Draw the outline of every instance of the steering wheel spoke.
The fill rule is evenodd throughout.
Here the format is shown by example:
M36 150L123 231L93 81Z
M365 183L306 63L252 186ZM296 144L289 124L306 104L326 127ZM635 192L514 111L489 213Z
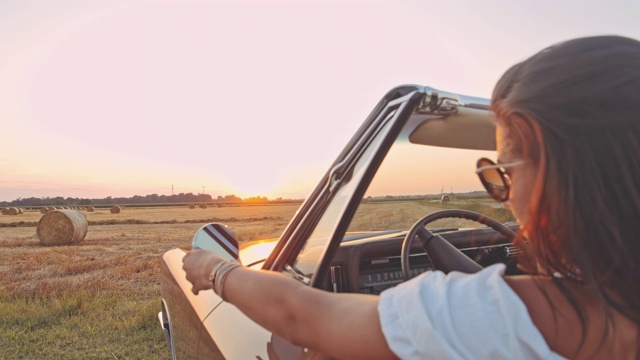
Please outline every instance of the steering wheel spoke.
M416 236L418 237L420 244L426 252L426 247L428 243L434 236L434 234L425 227L420 227L417 229Z
M410 252L416 237L419 239L420 244L424 249L431 262L432 266L436 269L447 273L451 271L458 271L466 273L473 273L482 269L482 267L464 254L439 235L435 235L425 227L426 225L436 220L444 218L461 218L475 221L490 227L512 240L516 235L513 231L497 221L481 214L465 210L444 210L427 215L414 224L405 237L402 247L401 259L402 271L405 281L411 279L410 270Z

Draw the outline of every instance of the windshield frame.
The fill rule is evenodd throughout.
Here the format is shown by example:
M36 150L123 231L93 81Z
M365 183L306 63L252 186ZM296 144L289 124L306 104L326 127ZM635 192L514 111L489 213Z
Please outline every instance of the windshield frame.
M396 113L387 125L389 126L388 131L382 133L383 137L373 152L371 159L367 160L366 167L362 176L351 194L347 204L334 229L332 236L326 241L326 245L315 271L310 281L311 286L320 288L322 280L329 274L331 262L362 199L368 187L384 158L392 145L396 140L406 123L417 107L426 95L424 88L419 88L413 92L400 98L390 102L386 107L397 107ZM360 155L364 154L364 150Z

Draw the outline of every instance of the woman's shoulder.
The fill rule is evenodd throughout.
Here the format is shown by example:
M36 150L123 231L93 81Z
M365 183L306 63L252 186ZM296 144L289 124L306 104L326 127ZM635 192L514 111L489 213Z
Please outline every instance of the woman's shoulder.
M587 285L546 276L519 275L515 276L504 277L505 281L525 305L533 322L540 332L549 346L557 352L571 358L593 358L608 357L619 359L635 359L638 354L637 344L640 334L636 324L602 304L592 292ZM589 324L583 328L580 316L576 308L555 282L561 282L565 289L580 296L574 296L574 300L581 309ZM605 311L613 313L612 322L607 326Z
M487 356L494 354L521 354L523 358L557 358L561 356L573 358L637 358L640 335L637 324L603 306L586 286L573 281L568 281L547 276L528 275L504 276L505 266L499 263L474 274L429 272L381 293L379 312L385 337L411 343L415 343L421 339L430 339L424 344L432 351L435 347L432 342L444 344L443 349L453 349L457 352L469 351L465 356L480 358L483 351L487 351ZM589 323L583 329L579 313L556 284L560 280L566 288L575 294L581 294L575 300L585 313ZM613 312L612 321L608 326L604 310ZM406 329L414 330L407 334Z
M505 281L503 265L494 265L474 274L429 272L386 291L381 294L379 306L379 313L383 331L390 347L402 357L417 358L425 356L432 358L536 358L551 359L557 357L548 346L528 315L527 308L517 295Z

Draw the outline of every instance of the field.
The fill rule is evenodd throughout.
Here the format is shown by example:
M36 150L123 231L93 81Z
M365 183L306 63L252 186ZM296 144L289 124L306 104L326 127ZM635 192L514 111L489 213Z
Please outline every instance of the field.
M0 216L0 359L155 359L170 358L170 353L157 323L156 315L159 310L159 259L164 252L176 247L189 248L192 237L203 224L216 221L229 225L243 242L279 236L300 204L197 208L177 207L126 208L119 214L111 214L107 208L91 213L84 211L89 222L88 234L80 244L70 246L42 247L36 236L36 225L42 214L34 210L15 216ZM428 212L446 208L463 208L484 213L501 221L512 220L504 210L485 205L483 201L470 200L451 204L428 201L415 202L407 201L372 202L364 205L355 227L371 228L371 223L393 222L390 226L407 227ZM445 223L437 226L468 226Z
M90 223L87 235L79 245L43 248L36 236L35 226L42 215L37 211L29 211L17 216L0 216L0 226L9 224L21 226L0 228L0 359L166 359L171 357L163 336L157 324L156 315L160 308L159 297L159 258L164 252L176 247L188 248L197 229L207 222L218 221L228 224L242 241L256 240L258 236L278 237L300 204L283 205L231 207L200 209L189 209L185 207L149 208L127 208L119 214L112 214L107 210L98 210L93 213L85 212Z

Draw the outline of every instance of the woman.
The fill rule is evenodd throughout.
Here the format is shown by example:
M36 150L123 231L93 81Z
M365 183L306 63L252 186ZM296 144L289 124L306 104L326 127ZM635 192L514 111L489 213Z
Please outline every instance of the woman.
M509 69L497 83L491 100L497 123L498 165L479 161L479 174L488 191L512 211L521 225L517 241L528 240L528 255L520 262L527 275L503 277L504 266L493 266L473 275L430 272L382 293L380 297L356 294L334 294L307 287L280 274L237 268L205 250L193 250L184 257L184 268L195 293L213 287L208 275L214 270L217 292L262 326L293 342L338 358L591 358L640 359L640 238L640 41L612 36L575 39L549 47ZM505 181L503 193L486 184L489 176ZM262 294L259 300L253 297L256 292Z

